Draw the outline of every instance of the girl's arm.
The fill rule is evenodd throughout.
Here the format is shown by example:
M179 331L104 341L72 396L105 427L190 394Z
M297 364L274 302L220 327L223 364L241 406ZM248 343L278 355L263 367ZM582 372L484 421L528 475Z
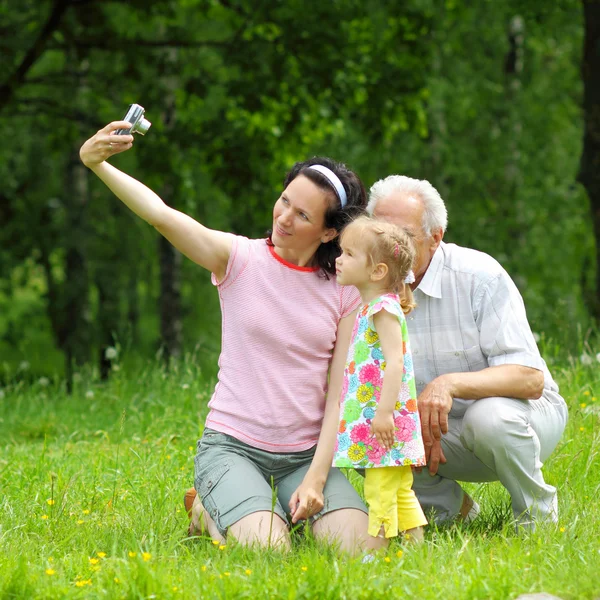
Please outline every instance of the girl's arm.
M395 442L393 412L399 397L403 373L403 356L402 329L397 317L385 310L381 310L374 315L373 319L376 330L378 334L386 366L385 368L380 400L377 407L375 416L371 423L371 431L381 445L389 450Z
M133 136L112 135L115 130L130 124L118 121L109 124L84 143L80 151L81 161L96 174L122 202L136 214L153 226L181 252L196 263L214 273L219 281L224 277L232 246L233 234L208 229L190 217L166 205L160 197L142 183L120 171L105 161L111 156L128 150L132 146Z
M339 412L344 370L353 327L356 317L356 311L339 321L335 346L330 367L329 382L324 418L315 454L310 467L301 484L292 495L289 503L293 524L301 519L305 519L317 513L323 508L324 502L323 491L332 462L339 423Z

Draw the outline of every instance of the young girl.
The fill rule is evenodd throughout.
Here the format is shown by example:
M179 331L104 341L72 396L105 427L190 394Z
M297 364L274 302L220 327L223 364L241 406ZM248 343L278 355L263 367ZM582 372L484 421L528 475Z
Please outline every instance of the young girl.
M340 412L340 420L333 466L365 470L365 497L369 505L369 536L391 538L404 531L417 541L423 540L423 525L428 523L412 488L413 477L411 467L426 465L416 398L416 390L405 317L415 305L409 285L415 249L408 233L395 225L363 216L350 223L343 231L341 242L342 255L336 261L337 282L342 285L354 285L359 290L362 301L354 326L344 374Z

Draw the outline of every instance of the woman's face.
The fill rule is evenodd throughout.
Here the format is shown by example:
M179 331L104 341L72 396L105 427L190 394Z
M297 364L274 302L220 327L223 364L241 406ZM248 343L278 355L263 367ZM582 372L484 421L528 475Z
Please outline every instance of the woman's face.
M273 210L273 224L272 241L275 246L287 249L302 251L315 246L315 250L322 243L329 241L335 237L337 232L334 228L324 228L325 213L330 203L330 194L326 193L305 176L299 174L285 189L276 203Z

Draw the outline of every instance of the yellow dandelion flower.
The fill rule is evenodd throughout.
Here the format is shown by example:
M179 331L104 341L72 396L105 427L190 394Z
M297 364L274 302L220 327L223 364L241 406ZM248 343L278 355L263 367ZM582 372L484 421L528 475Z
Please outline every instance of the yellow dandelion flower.
M75 582L76 587L84 587L86 584L87 583L86 580L80 580Z
M309 569L305 566L302 566L301 569L301 570L305 572Z
M41 519L45 520L49 518L48 515L45 514L41 516Z
M130 558L136 557L137 553L132 551L130 551L129 550L128 555Z
M582 433L583 431L584 433L585 429L583 426L579 428Z
M115 577L114 580L115 583L118 584L120 583L120 579L117 577Z
M565 527L560 527L559 531L562 533L564 533L566 531Z
M104 552L97 552L97 556L100 558L104 558L108 555Z
M189 451L193 451L194 449L194 447L193 446L189 446L188 449Z
M590 396L590 391L587 390L583 392L583 395L586 396Z
M230 575L230 572L224 572L223 575L227 577L231 576Z
M580 403L580 407L583 408L584 408L588 405L585 403Z
M178 587L177 586L173 586L172 589L173 592L177 592L178 591Z
M207 566L206 565L202 565L201 567L201 571L204 572L207 570Z
M94 565L98 563L100 559L91 557L89 560L90 564Z
M89 586L93 585L92 584L92 580L90 579L88 579L84 581L85 584Z
M400 558L403 556L403 552L402 550L398 550L396 554L397 557Z
M55 500L53 499L47 499L46 502L49 506L51 506L55 504Z
M47 575L51 576L55 574L55 570L51 568L47 568L45 572Z
M85 515L86 515L90 514L90 510L89 509L85 509L81 512Z
M217 540L212 540L212 544L214 545L218 545L217 546L221 543Z
M48 562L53 562L54 560L54 558L52 557L48 557Z
M84 521L80 519L80 521L79 519L76 523L79 525L83 524L84 522Z
M251 575L252 573L253 572L249 569L246 569L245 572L246 575Z
M386 563L390 563L391 562L391 558L387 556L384 559L384 560Z
M171 455L167 455L166 458L167 460L171 460Z
M596 397L594 395L592 398L591 396L591 401L596 401Z
M348 450L348 458L352 461L359 461L365 457L365 451L364 447L356 443L352 444Z
M226 547L226 545L219 545L219 550L224 550Z
M186 468L187 467L183 466L181 467L180 468L181 472L182 471L186 470Z
M143 552L142 555L143 560L147 562L148 561L152 558L151 553L147 552Z

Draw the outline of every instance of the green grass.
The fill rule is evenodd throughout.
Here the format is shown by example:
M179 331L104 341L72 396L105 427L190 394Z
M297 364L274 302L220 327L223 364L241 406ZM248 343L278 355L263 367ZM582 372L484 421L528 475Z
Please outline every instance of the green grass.
M294 551L288 555L240 548L232 544L219 548L206 539L186 539L187 518L182 505L183 493L193 482L193 456L213 384L191 357L167 371L154 361L141 368L121 367L106 384L98 381L92 371L78 376L74 395L67 397L60 382L21 383L15 375L0 393L0 599L9 598L379 598L512 599L521 593L547 591L563 598L596 598L600 596L600 507L597 502L600 485L600 378L597 361L586 367L575 361L552 365L572 413L562 442L545 466L546 479L559 488L560 524L538 528L537 533L517 535L512 528L507 494L498 483L467 486L482 506L482 515L474 524L428 531L426 544L415 549L394 542L387 555L370 564L339 556L300 533L294 536Z

